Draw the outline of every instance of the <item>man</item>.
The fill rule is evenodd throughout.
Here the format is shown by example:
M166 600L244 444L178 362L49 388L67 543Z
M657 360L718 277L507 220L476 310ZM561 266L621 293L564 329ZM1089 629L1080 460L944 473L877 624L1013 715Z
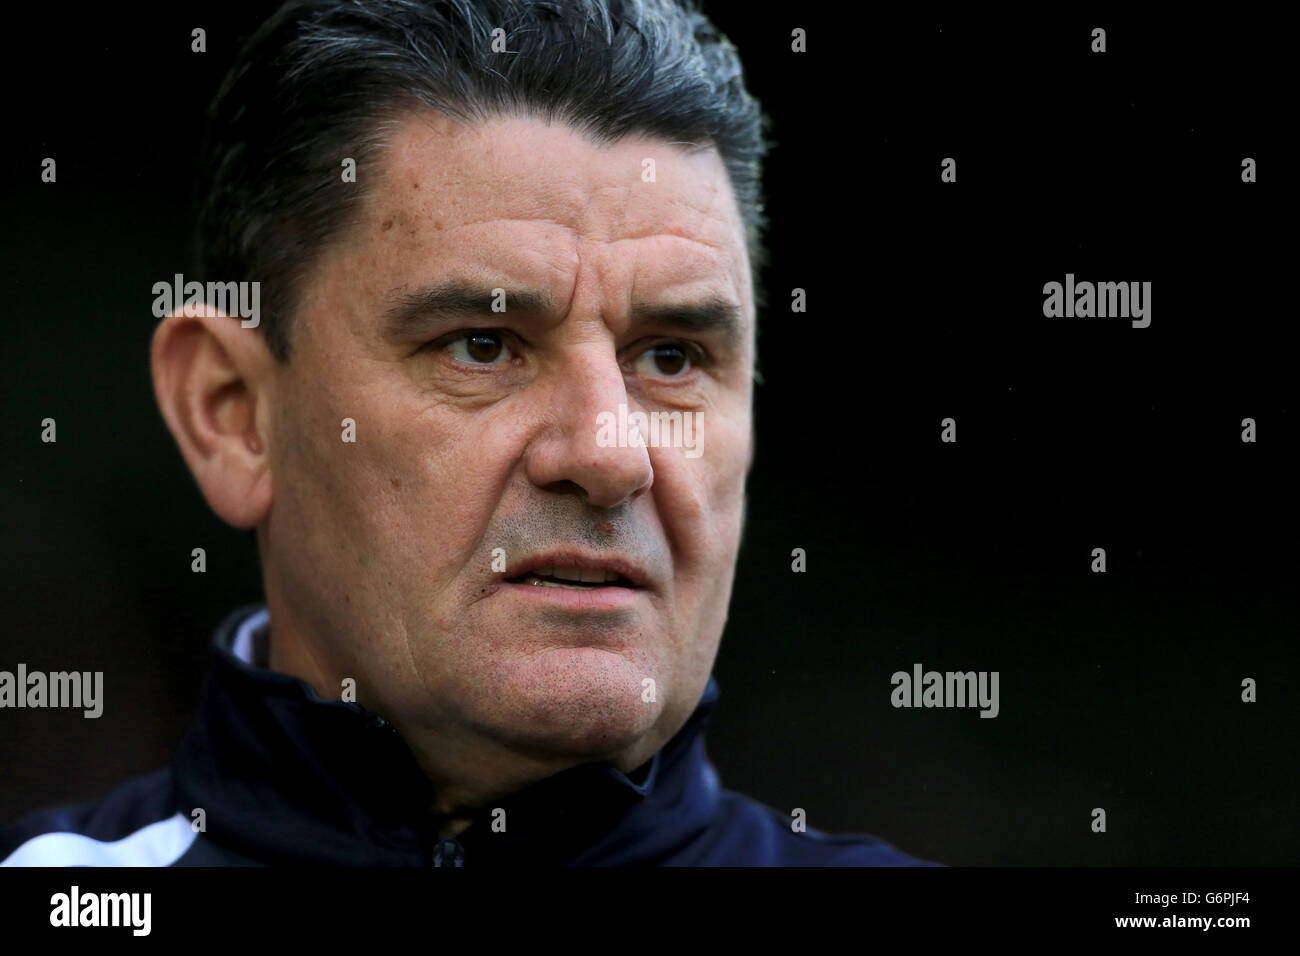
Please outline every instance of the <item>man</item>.
M159 407L210 507L233 527L256 530L267 603L238 610L219 628L201 709L171 769L131 782L97 804L40 814L2 835L7 864L702 865L862 865L918 863L874 837L831 837L720 786L700 736L719 693L710 673L727 616L751 457L762 124L734 51L698 13L670 0L546 3L315 0L282 7L242 51L213 107L199 243L207 280L260 283L261 315L174 306L155 333L151 363Z

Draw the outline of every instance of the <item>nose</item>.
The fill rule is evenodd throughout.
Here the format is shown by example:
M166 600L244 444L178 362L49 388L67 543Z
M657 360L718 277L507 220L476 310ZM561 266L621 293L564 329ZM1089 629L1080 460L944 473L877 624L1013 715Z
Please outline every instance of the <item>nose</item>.
M613 349L605 344L592 343L554 372L556 380L549 385L545 398L550 405L548 424L528 445L526 467L528 478L538 487L560 493L579 494L590 506L607 509L618 507L644 494L652 485L654 475L648 449L633 427L619 428L621 404L624 416L634 410L630 405L623 373Z

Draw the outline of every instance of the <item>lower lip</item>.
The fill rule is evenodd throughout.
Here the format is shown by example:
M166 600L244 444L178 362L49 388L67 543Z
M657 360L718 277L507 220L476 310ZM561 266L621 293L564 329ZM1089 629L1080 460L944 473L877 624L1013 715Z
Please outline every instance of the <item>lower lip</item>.
M647 590L642 588L608 587L578 589L506 582L500 586L503 592L549 606L589 612L622 610L633 606L648 594Z

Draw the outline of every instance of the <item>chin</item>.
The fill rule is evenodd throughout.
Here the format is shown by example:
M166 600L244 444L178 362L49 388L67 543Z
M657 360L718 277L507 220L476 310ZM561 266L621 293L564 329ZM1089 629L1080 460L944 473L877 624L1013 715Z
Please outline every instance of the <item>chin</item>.
M609 756L633 746L652 730L662 713L666 689L662 678L656 678L655 701L644 701L642 680L660 670L610 651L589 647L554 648L531 656L503 676L499 691L490 702L494 712L490 722L500 735L518 745L545 752L597 758Z

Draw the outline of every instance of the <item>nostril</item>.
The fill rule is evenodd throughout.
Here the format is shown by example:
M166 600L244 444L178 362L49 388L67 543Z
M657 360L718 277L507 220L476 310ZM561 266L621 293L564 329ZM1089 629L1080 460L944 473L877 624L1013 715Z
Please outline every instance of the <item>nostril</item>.
M571 480L563 479L551 483L545 486L545 490L559 494L576 495L581 497L585 497L586 493L585 489L577 483Z

